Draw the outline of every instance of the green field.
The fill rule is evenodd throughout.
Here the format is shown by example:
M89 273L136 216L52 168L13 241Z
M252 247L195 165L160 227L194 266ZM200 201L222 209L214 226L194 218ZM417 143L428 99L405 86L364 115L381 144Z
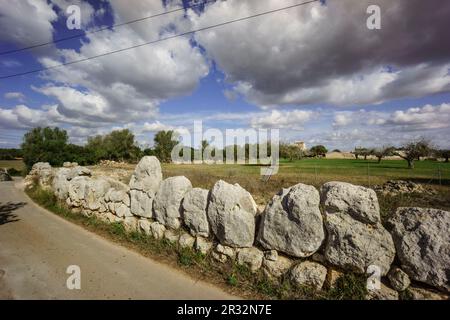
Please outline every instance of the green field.
M450 163L446 163L431 161L417 161L415 169L408 169L406 161L392 160L386 160L379 163L374 161L339 159L305 159L292 162L281 161L278 174L273 176L266 182L261 179L259 166L245 165L185 165L163 164L163 172L165 177L169 176L184 175L190 179L194 186L210 188L219 178L231 183L238 183L252 193L258 203L266 203L270 197L283 187L288 187L300 182L318 187L328 181L342 181L367 186L379 185L391 179L400 180L410 180L431 185L442 190L450 190Z

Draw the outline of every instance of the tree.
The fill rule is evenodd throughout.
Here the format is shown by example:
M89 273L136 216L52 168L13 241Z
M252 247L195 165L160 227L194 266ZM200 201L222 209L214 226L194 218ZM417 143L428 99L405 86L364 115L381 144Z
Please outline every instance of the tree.
M280 157L286 159L290 161L299 160L303 158L304 154L302 150L296 145L289 144L285 143L281 143L279 147L279 151Z
M450 162L449 161L450 155L450 149L442 149L437 151L438 156L444 158L446 163Z
M430 141L423 138L418 139L420 140L415 141L411 141L405 144L402 148L402 152L396 152L396 154L408 162L408 168L413 169L414 167L414 162L416 159L420 159L420 157L424 157L429 155L433 149Z
M138 159L141 155L141 150L136 144L134 134L128 129L121 130L117 130L105 135L98 135L93 137L89 137L86 147L87 150L92 153L92 157L95 162L106 159L111 160L129 161Z
M116 130L112 132L105 136L105 140L106 148L108 155L111 160L122 160L120 161L129 160L134 160L140 157L140 149L136 144L134 134L128 129L124 129L122 130Z
M381 162L384 157L390 156L394 154L395 148L391 146L384 146L384 147L373 149L371 153L378 159L378 163L382 163Z
M174 130L170 130L168 131L160 131L155 134L154 141L155 145L154 150L155 156L162 162L168 163L171 162L171 153L173 149L178 143L175 139Z
M56 128L47 127L45 128L37 127L28 132L24 135L21 147L23 151L23 159L28 170L31 169L32 165L37 162L48 162L52 165L57 166L61 166L65 160L67 140L68 142L68 136L66 131L55 127Z
M318 146L313 146L310 150L311 155L315 157L321 156L325 156L328 151L325 146L321 145L316 145Z

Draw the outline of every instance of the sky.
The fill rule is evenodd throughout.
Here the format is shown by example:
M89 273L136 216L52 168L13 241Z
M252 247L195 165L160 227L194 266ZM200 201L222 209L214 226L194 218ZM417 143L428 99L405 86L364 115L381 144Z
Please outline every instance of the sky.
M192 131L194 121L203 121L203 129L279 129L282 142L305 141L308 146L323 144L329 149L351 150L357 146L380 147L384 145L398 145L422 137L430 139L437 147L450 148L450 1L435 0L326 0L297 7L108 55L63 67L0 80L0 148L19 147L24 133L34 127L55 126L66 129L72 143L83 144L89 136L125 128L132 130L141 146L152 146L154 134L160 130L175 130L183 136ZM299 3L304 0L209 0L207 4L190 8L193 2L177 0L128 1L122 0L99 1L61 0L0 0L0 53L42 43L51 43L47 46L0 55L0 77L49 67L63 63L82 59ZM81 30L70 30L66 23L70 15L66 11L71 4L80 7ZM380 7L380 29L368 29L366 21L372 15L366 11L371 4ZM177 9L181 10L131 24L111 26ZM82 34L67 41L53 41Z

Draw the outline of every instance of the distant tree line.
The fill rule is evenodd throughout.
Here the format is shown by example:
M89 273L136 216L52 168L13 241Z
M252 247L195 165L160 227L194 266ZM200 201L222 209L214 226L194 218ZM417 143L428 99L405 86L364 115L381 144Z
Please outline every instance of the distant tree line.
M89 137L86 144L82 146L70 143L68 135L66 131L57 127L53 128L49 127L43 128L39 127L31 130L24 135L21 149L0 149L0 160L12 160L18 158L22 158L28 170L36 162L48 162L54 166L61 166L65 161L76 162L82 165L90 165L95 164L102 160L107 160L135 162L145 155L154 155L162 162L171 162L171 154L173 149L178 143L177 134L171 130L158 132L154 135L154 147L141 149L136 142L134 134L129 129L116 130L104 135ZM430 141L422 138L415 141L411 141L398 148L391 146L386 146L379 148L355 148L354 152L355 158L374 156L381 162L383 158L396 155L407 161L409 168L414 168L414 162L422 157L428 157L432 156L442 158L449 162L450 150L434 148ZM279 143L279 156L290 161L299 160L305 157L324 157L328 151L324 145L316 145L307 150L303 150L296 145L285 143ZM217 148L210 148L212 157L222 152L223 160L232 151L235 162L239 154L245 156L245 161L249 160L251 152L260 153L261 144L247 144L241 146L234 144L221 149ZM209 147L208 141L203 140L199 148L186 148L190 154L191 160L194 160L194 155L199 153L203 155L204 150ZM264 147L267 151L267 156L271 155L271 143L267 142Z
M23 156L23 153L21 149L13 148L0 148L0 160L13 160L24 157Z

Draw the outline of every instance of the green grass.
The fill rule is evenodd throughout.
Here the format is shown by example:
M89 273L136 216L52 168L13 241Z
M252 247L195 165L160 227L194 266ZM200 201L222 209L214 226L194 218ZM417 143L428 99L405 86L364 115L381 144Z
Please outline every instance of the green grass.
M337 300L364 300L367 294L367 290L366 285L367 280L365 276L347 273L340 276L336 281L335 286L328 291L326 295L326 299Z
M66 205L58 201L54 194L38 187L31 187L26 190L27 195L41 206L58 215L114 242L121 244L146 256L160 260L183 270L192 276L222 286L233 294L239 295L245 298L260 299L339 299L343 298L358 299L363 295L360 286L363 276L358 278L348 277L338 280L339 287L331 291L327 290L316 292L306 288L292 286L286 278L275 281L268 279L260 269L257 273L252 273L248 268L230 261L224 264L218 263L209 255L204 255L189 248L182 248L166 240L157 240L138 232L127 232L121 223L105 223L94 216L88 217L70 210Z
M300 183L312 185L319 187L329 181L341 181L371 187L382 184L389 180L409 180L424 184L428 187L436 190L435 198L424 195L410 195L394 201L380 197L380 205L385 209L385 216L397 208L389 205L398 204L435 207L450 210L450 163L446 163L431 161L416 161L416 169L407 169L407 161L395 160L383 160L380 164L373 160L329 159L307 159L290 162L285 160L280 161L279 173L271 177L269 181L261 181L260 167L255 165L208 165L204 164L190 165L162 164L164 177L183 175L190 179L194 187L211 188L217 180L222 179L230 183L238 183L252 194L257 204L264 205L281 189ZM382 203L385 199L387 203Z

